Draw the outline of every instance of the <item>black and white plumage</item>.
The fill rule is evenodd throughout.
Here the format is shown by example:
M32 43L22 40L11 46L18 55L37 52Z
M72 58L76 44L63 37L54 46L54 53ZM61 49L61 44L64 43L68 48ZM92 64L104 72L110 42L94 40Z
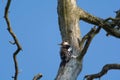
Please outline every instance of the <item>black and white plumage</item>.
M72 50L73 51L71 46L70 45L67 41L63 41L60 45L61 45L60 56L62 61L64 62L68 62L70 59L72 54Z

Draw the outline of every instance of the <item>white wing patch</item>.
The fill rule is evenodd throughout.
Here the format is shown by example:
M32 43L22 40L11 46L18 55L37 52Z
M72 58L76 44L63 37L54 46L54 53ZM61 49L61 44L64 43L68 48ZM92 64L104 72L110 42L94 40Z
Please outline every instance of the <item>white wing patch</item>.
M68 50L68 52L70 52L69 56L70 54L71 56L71 58L77 58L77 56L73 55L72 52L72 48L71 46Z
M70 53L72 51L72 47L71 46L68 50Z

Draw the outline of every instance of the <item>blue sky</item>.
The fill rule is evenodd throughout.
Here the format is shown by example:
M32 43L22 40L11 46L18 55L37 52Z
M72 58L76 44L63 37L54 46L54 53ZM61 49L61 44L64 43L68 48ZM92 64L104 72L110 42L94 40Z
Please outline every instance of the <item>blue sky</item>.
M35 74L39 73L43 73L43 78L40 80L54 80L55 76L56 76L60 61L59 52L59 46L56 44L61 43L61 36L59 30L57 11L57 0L27 0L12 0L12 3L10 8L9 17L11 21L12 28L15 33L16 34L23 49L23 51L21 51L17 57L18 58L19 68L20 71L18 79L21 80L32 80ZM85 56L83 62L83 69L79 77L78 76L78 80L82 80L85 74L88 74L95 73L101 70L102 66L106 64L107 63L119 63L120 61L120 56L119 51L120 43L119 39L112 37L113 36L107 37L105 36L106 32L102 29L101 31L93 40L86 55ZM1 70L0 80L12 80L11 76L15 75L14 74L14 68L12 56L13 53L16 48L16 46L9 44L11 43L8 42L13 40L9 34L7 30L7 27L5 21L3 17L4 13L4 9L6 2L6 0L2 1L3 0L0 0L0 34L1 32L0 39L0 45L1 43L0 50L0 72ZM114 18L115 14L113 11L117 11L120 7L119 6L120 1L118 0L88 0L82 1L84 0L78 0L78 5L86 11L96 16L98 16L102 18L106 18L110 16ZM116 71L111 70L109 73L101 78L103 80L120 80L120 75L119 77L120 71L118 70L114 70ZM90 25L82 21L80 24L82 35L84 35L90 30L93 25Z

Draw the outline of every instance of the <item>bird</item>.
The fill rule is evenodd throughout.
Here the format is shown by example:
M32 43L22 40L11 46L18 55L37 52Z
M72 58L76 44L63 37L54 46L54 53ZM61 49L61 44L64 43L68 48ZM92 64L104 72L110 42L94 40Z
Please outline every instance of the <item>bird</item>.
M62 62L66 63L70 60L73 50L68 41L64 41L59 45L61 46L60 53L60 57Z

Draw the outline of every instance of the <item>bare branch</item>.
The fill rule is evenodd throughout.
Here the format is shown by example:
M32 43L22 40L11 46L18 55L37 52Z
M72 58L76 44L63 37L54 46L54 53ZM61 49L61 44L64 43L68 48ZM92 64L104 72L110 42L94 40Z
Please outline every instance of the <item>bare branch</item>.
M120 21L119 23L120 19L120 18L112 18L110 17L106 19L105 20L104 22L110 21L109 24L110 22L109 26L111 26L111 28L117 29L119 32L119 26L117 25L120 25ZM107 32L106 36L109 36L110 34L111 33Z
M117 29L112 27L111 22L105 22L105 20L101 18L94 16L86 12L80 8L77 9L79 14L80 19L85 21L91 24L95 24L94 25L102 27L106 32L114 36L115 37L120 38L120 31Z
M38 80L43 76L40 72L39 74L35 75L33 79L34 80Z
M12 30L8 16L9 9L11 2L11 0L8 0L6 5L5 10L4 16L7 24L7 27L8 31L13 38L14 40L14 44L16 44L17 48L13 55L14 62L15 68L15 74L13 78L15 79L13 80L17 80L18 74L19 73L18 69L18 65L17 58L16 58L18 53L19 53L20 50L22 50L22 48L19 43L16 36L15 35Z
M78 56L78 59L80 59L81 60L84 57L85 53L86 53L91 42L94 37L100 31L101 28L100 27L96 28L95 26L94 28L91 29L82 39L80 43L80 47L82 47L84 45L83 49L80 55ZM84 44L85 44L85 45Z
M106 74L109 70L114 69L120 69L120 64L106 64L99 73L95 74L87 75L84 77L88 80L92 80L96 78L99 78Z

